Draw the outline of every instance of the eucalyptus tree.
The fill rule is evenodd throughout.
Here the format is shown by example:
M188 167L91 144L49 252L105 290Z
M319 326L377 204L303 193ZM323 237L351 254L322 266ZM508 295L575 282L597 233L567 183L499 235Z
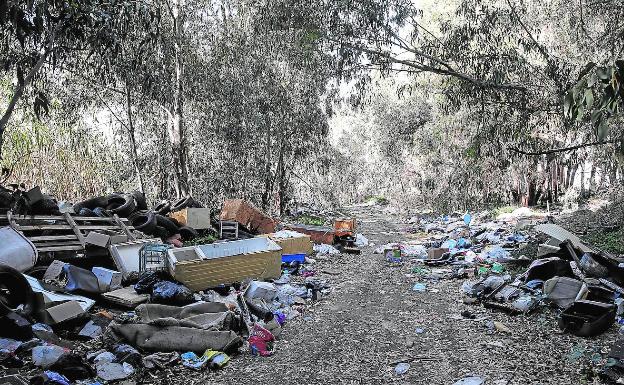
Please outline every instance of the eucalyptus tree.
M110 65L110 59L117 55L124 40L128 25L149 23L152 19L148 8L141 2L125 0L97 0L73 1L53 0L49 1L33 0L2 0L0 4L0 57L4 77L13 78L12 91L8 103L4 105L0 122L0 151L3 136L15 108L22 99L31 100L35 112L38 116L48 111L49 103L47 92L48 82L53 71L73 71L86 57L93 61L102 74L106 73Z

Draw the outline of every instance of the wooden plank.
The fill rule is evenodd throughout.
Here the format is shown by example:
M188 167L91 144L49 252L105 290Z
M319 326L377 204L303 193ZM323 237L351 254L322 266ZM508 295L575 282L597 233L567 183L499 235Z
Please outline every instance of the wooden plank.
M65 241L47 242L43 242L33 243L35 247L39 249L41 248L57 246L82 246L80 242L76 240L74 241Z
M37 248L38 252L45 252L64 251L77 251L84 250L83 246L78 245L76 246L61 246L47 247Z
M49 221L53 220L58 221L64 221L66 217L62 216L48 216L36 215L34 216L14 215L11 217L15 220L34 220ZM75 216L73 220L79 221L83 221L96 222L101 221L110 223L114 223L114 219L109 217L87 217ZM119 218L124 222L129 222L128 218Z
M118 215L116 214L114 214L113 218L114 220L117 224L124 232L128 237L129 240L131 241L135 241L136 239L129 229L120 219Z
M82 246L86 244L84 235L82 233L79 228L78 228L76 223L73 219L69 213L64 213L64 215L65 219L76 235L78 239Z
M42 230L72 230L71 226L67 225L17 225L17 230L21 231ZM81 230L119 230L119 227L115 225L78 225L77 228ZM128 226L128 229L134 230L133 226Z
M28 237L28 239L32 242L48 241L67 240L77 240L77 236L75 235L52 235L48 236L38 236Z

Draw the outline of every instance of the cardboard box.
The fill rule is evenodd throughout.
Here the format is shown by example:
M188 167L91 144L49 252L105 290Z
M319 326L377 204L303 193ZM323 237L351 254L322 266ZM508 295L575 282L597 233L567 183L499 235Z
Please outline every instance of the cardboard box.
M51 307L45 310L46 315L46 319L45 323L50 324L56 324L73 319L80 317L86 314L79 302L75 301L69 301L58 305Z
M174 278L194 291L203 290L223 284L230 284L240 282L249 279L266 279L279 278L281 274L281 259L282 249L270 239L257 237L249 239L173 249L168 250L168 262L170 273Z
M282 248L282 255L299 254L311 255L313 252L313 244L310 236L306 234L297 233L297 236L286 237L281 234L286 232L280 232L274 233L260 235L259 237L267 237L272 240Z
M185 208L185 209L178 211L170 213L169 216L174 219L179 223L184 226L188 226L195 229L208 229L212 228L211 221L211 209L205 208Z
M428 250L428 259L432 260L439 259L446 253L449 252L449 248L432 248Z
M239 199L230 199L224 201L220 216L220 220L225 221L233 221L237 222L253 233L262 234L271 233L275 231L276 223L274 220L246 201Z

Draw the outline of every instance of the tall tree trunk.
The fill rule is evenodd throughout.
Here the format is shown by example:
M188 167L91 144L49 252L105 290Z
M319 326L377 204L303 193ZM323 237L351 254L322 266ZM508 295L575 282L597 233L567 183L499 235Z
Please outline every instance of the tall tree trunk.
M7 107L0 119L0 160L2 160L2 150L5 130L16 105L23 95L25 88L31 83L33 78L39 70L40 70L52 49L52 43L55 35L53 34L45 51L39 58L37 62L23 79L16 87Z
M145 188L142 174L139 165L138 159L138 155L136 143L134 121L132 111L131 97L130 88L126 81L126 105L128 124L129 137L131 146L132 159L137 179L138 179L140 191L145 194Z
M172 158L174 170L174 181L176 193L178 197L187 196L190 192L188 178L188 159L186 150L186 146L184 114L184 98L185 98L183 85L184 69L184 56L182 50L182 44L184 36L183 26L184 20L183 6L184 0L174 0L172 10L174 30L175 81L173 108L169 112L169 116L172 122L168 125L169 131L169 135L172 151Z
M266 136L266 144L265 175L264 174L265 181L265 185L264 192L262 198L262 207L265 212L269 207L270 199L273 188L273 178L271 170L271 164L272 160L271 153L272 146L271 129L271 124L267 115L266 120L267 129Z
M595 167L593 162L591 162L590 165L589 177L588 186L588 196L590 196L594 193L596 188L595 181L595 177L596 167Z

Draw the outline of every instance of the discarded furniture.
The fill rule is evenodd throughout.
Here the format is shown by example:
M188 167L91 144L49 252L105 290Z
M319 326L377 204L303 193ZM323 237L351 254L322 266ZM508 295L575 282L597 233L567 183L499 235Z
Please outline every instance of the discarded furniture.
M287 225L285 227L286 229L309 235L313 243L318 243L328 244L330 245L334 244L335 232L333 228L329 227L297 224Z
M295 254L300 254L309 255L313 253L313 246L311 238L309 235L287 230L284 230L274 233L260 235L257 237L264 237L272 240L282 248L282 254L286 255Z
M281 247L268 238L252 238L250 239L173 249L168 250L168 262L171 275L177 280L193 290L197 291L223 284L229 284L243 281L247 279L262 279L277 278L281 276Z
M224 201L220 216L220 221L233 221L237 222L247 229L254 233L261 234L271 233L275 231L276 224L274 220L246 201L239 199L230 199Z
M559 327L563 330L578 336L585 337L595 336L604 332L615 322L616 310L616 305L586 300L578 300L562 312L559 319Z

